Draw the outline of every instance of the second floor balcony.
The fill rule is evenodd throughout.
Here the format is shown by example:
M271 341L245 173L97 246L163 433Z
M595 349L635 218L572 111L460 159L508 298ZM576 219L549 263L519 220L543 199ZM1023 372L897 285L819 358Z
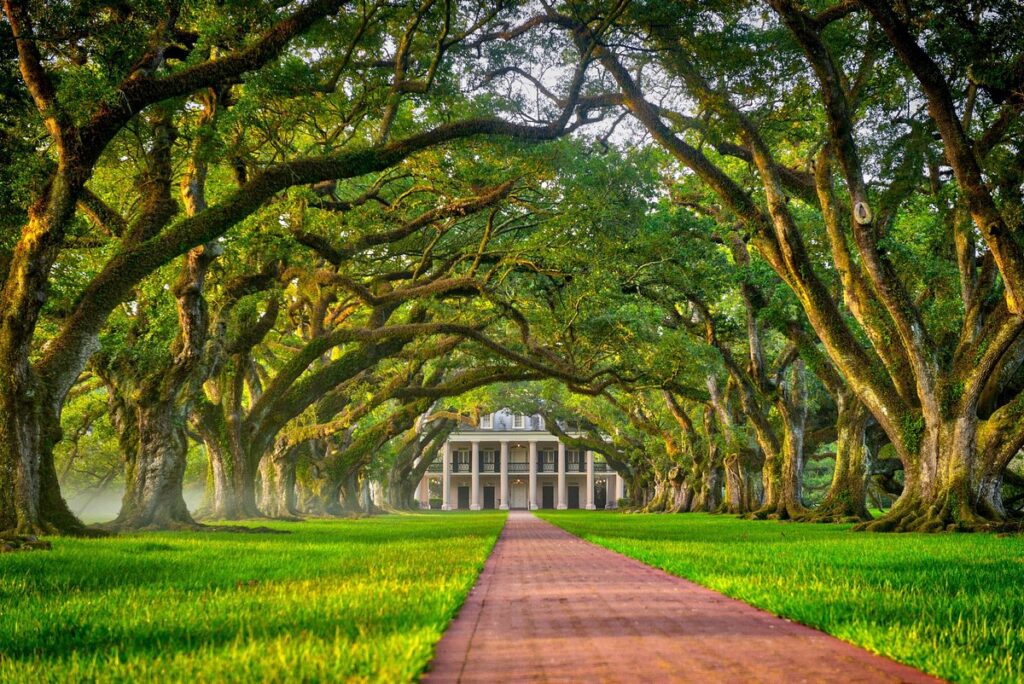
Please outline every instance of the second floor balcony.
M453 460L450 464L450 473L467 474L472 472L471 464L467 461ZM558 464L538 460L535 473L544 474L558 473ZM529 462L513 462L509 461L507 472L511 474L525 474L529 472ZM501 472L500 462L481 462L478 472L482 474L497 474ZM564 473L570 474L583 474L587 472L585 462L567 462ZM614 469L604 462L594 461L593 466L593 473L613 473ZM443 470L441 461L437 461L428 466L428 473L439 473Z

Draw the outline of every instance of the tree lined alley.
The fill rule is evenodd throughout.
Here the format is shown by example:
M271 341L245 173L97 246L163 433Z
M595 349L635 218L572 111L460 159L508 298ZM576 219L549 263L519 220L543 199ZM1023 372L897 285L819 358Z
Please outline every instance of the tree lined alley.
M650 511L733 513L758 518L855 522L876 531L1016 529L1024 511L1024 49L1024 9L1016 2L749 1L701 3L613 0L589 2L361 1L51 3L4 0L0 289L0 530L17 534L86 534L135 529L202 529L205 521L369 513L376 505L405 509L450 432L500 407L538 413L568 445L595 451L624 478L630 507ZM70 494L94 495L124 485L120 515L100 528L85 526L65 501ZM186 489L200 483L206 493L200 507L186 505Z

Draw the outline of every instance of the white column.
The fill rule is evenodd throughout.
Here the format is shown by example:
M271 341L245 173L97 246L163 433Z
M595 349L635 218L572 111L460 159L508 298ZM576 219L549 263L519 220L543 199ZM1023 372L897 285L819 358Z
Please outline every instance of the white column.
M442 467L442 502L441 506L442 510L451 510L450 499L450 479L451 457L452 450L450 441L446 441L442 450L442 456L443 460Z
M557 480L557 494L556 509L561 510L567 510L566 473L566 452L564 443L558 441L558 447Z
M615 492L616 494L616 486L615 482L616 478L616 474L608 474L606 481L606 509L611 509L616 507Z
M471 444L471 489L470 510L476 511L481 510L480 487L480 475L479 442L474 440Z
M625 498L625 480L621 475L616 478L617 482L617 495L616 500L620 499Z
M528 502L528 509L533 510L538 509L537 500L537 445L536 441L529 441L529 479Z
M590 450L586 450L586 489L585 506L587 510L595 510L594 497L594 465L593 452Z
M503 440L500 445L500 502L499 509L504 510L508 510L510 506L509 495L508 467L509 455L509 448L507 440Z

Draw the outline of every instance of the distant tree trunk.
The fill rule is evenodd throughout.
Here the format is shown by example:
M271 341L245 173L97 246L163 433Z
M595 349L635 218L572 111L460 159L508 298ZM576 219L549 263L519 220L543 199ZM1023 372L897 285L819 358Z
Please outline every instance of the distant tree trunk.
M716 437L721 439L725 450L721 464L722 471L721 478L724 482L724 496L716 510L726 513L741 514L749 513L753 508L750 503L749 490L741 452L741 447L736 418L732 403L727 396L735 391L735 382L730 382L725 393L721 392L715 376L709 376L707 380L713 414L705 416L706 431L712 441Z
M852 392L846 391L837 396L836 447L835 470L828 494L817 508L807 514L806 519L824 522L857 522L872 519L866 505L867 463L867 448L865 442L865 435L870 416L868 411Z
M362 508L360 498L361 494L358 477L358 471L353 471L346 474L340 483L339 489L338 514L357 514L362 512Z
M723 460L725 485L725 497L722 503L722 511L735 514L743 514L749 512L748 504L749 496L746 490L746 479L740 454L735 452L726 455Z
M778 391L775 404L781 416L783 438L780 444L765 416L758 414L753 416L759 442L765 455L765 461L762 471L764 486L764 501L762 506L751 515L758 518L793 519L805 516L807 511L802 502L801 495L803 460L803 445L806 428L806 388L804 382L802 360L794 359L788 371L789 378ZM751 402L747 402L753 412L759 409Z
M413 510L419 507L415 497L418 481L413 481L411 477L414 469L410 467L389 470L386 491L388 505L393 508L401 510Z
M715 512L720 511L722 504L723 464L718 437L719 433L715 407L710 405L705 408L703 420L707 437L707 453L702 470L702 479L698 493L691 504L690 511Z
M225 425L215 411L206 410L198 420L195 416L192 423L203 439L209 454L211 470L212 492L208 509L204 511L204 517L222 520L237 520L262 516L256 502L256 471L244 440L237 430Z
M676 489L670 479L671 475L667 477L663 475L656 475L653 494L647 502L643 509L643 512L652 513L659 513L673 510L673 505L674 500L673 493ZM608 497L615 496L610 491Z
M265 456L260 462L259 469L261 484L260 508L265 515L276 518L297 518L299 514L296 499L296 461L301 447L279 445L273 452Z

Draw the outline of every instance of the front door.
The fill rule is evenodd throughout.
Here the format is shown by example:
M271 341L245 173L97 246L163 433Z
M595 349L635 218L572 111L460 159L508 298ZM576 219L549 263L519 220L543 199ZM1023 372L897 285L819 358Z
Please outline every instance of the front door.
M483 486L483 509L495 509L495 486Z
M553 485L543 485L542 490L542 508L547 509L554 509L554 491L555 489Z
M515 509L527 509L527 486L524 482L520 484L512 484L510 494L510 508Z
M606 495L606 487L604 481L595 482L594 497L595 508L599 509L605 509L607 500Z
M568 509L580 509L580 490L579 486L572 485L568 487Z
M466 486L458 486L458 504L457 508L461 510L469 508L470 494L470 487Z

